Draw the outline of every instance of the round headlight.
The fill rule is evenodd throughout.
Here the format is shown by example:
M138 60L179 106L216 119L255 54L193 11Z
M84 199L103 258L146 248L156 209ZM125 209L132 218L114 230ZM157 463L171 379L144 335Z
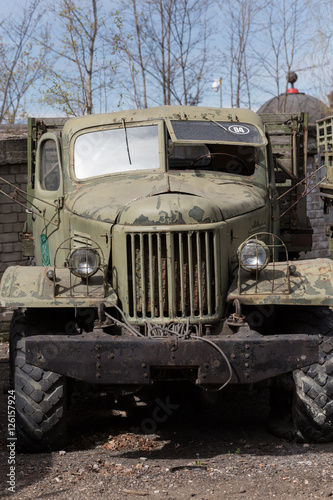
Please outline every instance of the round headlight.
M268 247L262 241L255 239L251 239L246 242L240 248L239 254L240 264L243 269L250 272L254 272L263 270L267 265L269 261L270 257L270 253Z
M70 257L69 262L69 266L72 273L77 276L82 278L86 278L94 275L98 271L100 263L100 258L98 252L95 250L87 248L81 248L73 251Z

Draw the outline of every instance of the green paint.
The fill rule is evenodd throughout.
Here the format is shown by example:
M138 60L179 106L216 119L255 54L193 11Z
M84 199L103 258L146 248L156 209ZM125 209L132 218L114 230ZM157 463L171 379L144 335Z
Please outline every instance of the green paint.
M333 258L333 239L332 237L329 241L329 249L331 256L332 260Z
M50 264L49 250L48 239L46 235L42 233L40 237L41 247L42 265L45 266L49 266Z

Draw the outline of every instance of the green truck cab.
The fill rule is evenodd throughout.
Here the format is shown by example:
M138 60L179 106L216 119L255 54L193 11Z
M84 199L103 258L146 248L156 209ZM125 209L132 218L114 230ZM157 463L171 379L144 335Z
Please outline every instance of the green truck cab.
M249 110L172 106L73 118L53 129L44 122L30 121L30 155L29 186L31 201L29 210L34 242L35 266L7 268L1 283L1 305L16 307L11 330L12 385L16 392L18 445L24 451L62 448L66 442L66 406L72 385L80 381L111 390L133 392L162 380L173 381L186 380L205 390L219 390L229 384L268 384L274 394L293 389L293 433L303 440L328 441L333 439L333 321L329 306L333 305L333 262L328 259L288 261L288 244L280 230L279 203L275 177L276 166L267 130L259 116Z

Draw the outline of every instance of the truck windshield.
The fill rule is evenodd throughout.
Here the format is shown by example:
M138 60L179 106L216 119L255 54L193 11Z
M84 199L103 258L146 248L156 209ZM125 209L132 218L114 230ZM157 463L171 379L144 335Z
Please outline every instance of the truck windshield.
M167 121L168 135L168 170L200 170L239 175L250 176L255 173L257 164L265 162L264 151L266 139L253 124L236 122L218 122L207 118L207 120L173 120Z
M200 170L214 172L220 172L230 174L249 176L253 175L258 164L265 162L264 147L260 147L222 144L188 145L175 144L170 141L168 151L168 160L169 170Z
M153 170L159 168L158 125L150 125L148 126L124 127L115 129L103 130L85 133L77 137L74 146L74 169L76 178L80 180L103 175L141 170Z

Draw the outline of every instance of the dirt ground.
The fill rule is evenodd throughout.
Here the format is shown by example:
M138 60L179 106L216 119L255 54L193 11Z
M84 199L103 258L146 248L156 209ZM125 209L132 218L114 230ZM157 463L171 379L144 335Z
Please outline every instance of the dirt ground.
M333 497L333 444L314 445L291 443L270 435L267 430L268 402L267 392L254 393L225 390L221 403L216 408L200 409L191 395L191 389L185 387L177 394L170 386L147 404L142 403L133 409L111 411L107 397L85 399L74 404L69 416L69 445L65 450L47 454L13 455L7 446L6 435L8 425L7 410L7 395L0 394L1 440L1 487L0 494L3 498L28 499L90 500L106 498L111 499L138 499L144 497L155 499L261 499L308 499ZM0 366L1 380L8 380L8 345L0 344ZM10 461L14 458L15 492L9 491L10 483Z

